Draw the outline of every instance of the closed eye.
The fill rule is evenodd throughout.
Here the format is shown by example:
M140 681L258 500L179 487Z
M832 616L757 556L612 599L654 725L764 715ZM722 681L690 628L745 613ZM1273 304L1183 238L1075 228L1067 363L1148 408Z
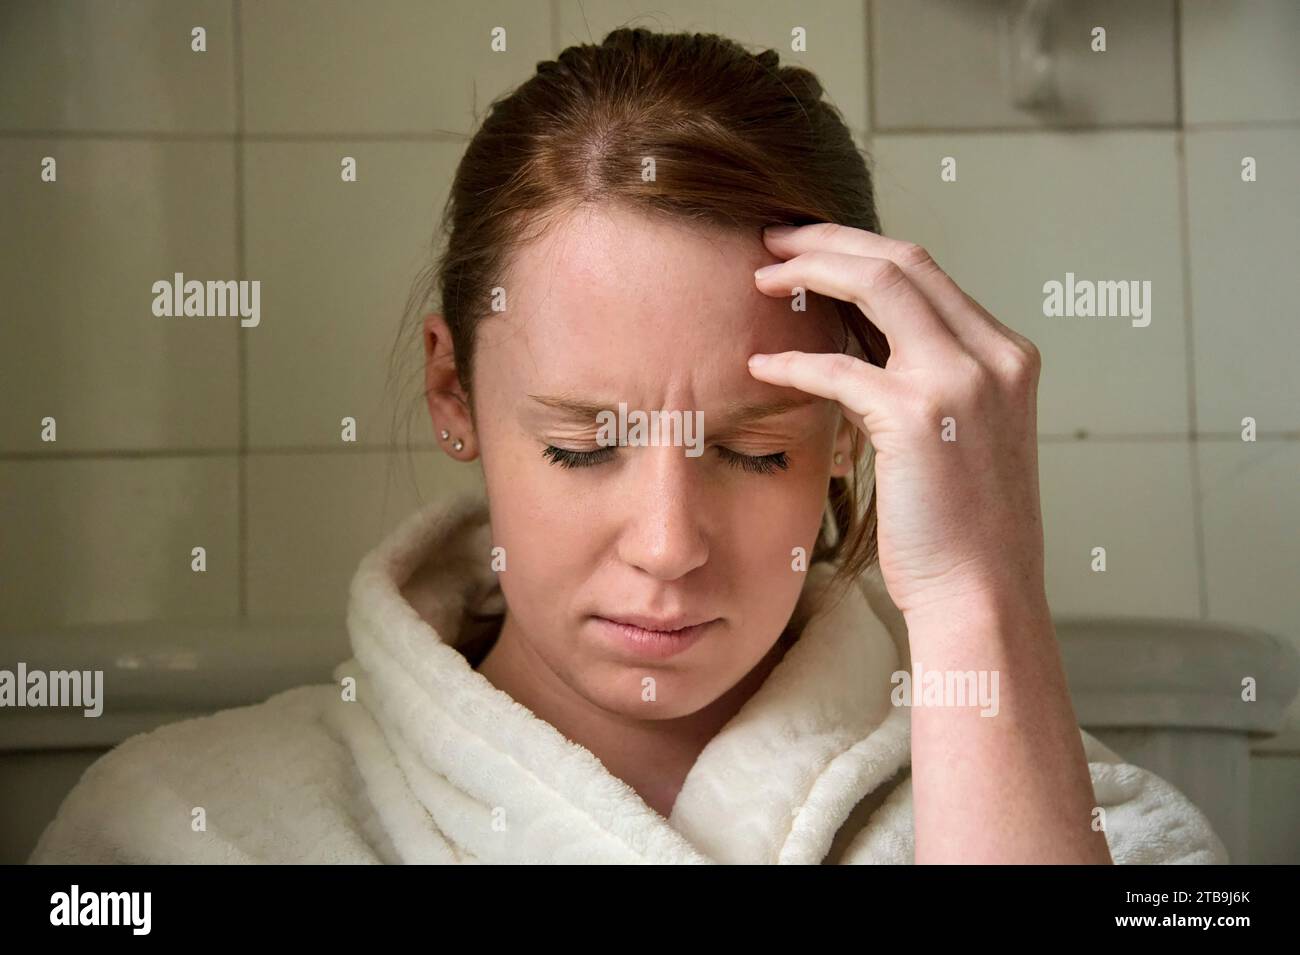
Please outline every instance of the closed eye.
M604 462L613 456L615 448L611 446L602 448L589 452L579 452L547 445L542 454L553 463L565 468L589 467Z
M787 470L789 466L788 454L784 451L758 456L742 454L718 445L717 450L723 458L730 466L754 473L770 474L778 470ZM615 446L604 447L588 452L574 451L547 445L542 453L550 462L567 469L593 466L611 460L616 450Z
M789 468L788 454L783 451L761 456L744 455L726 448L719 446L718 450L731 465L755 473L772 473L777 470L785 470Z

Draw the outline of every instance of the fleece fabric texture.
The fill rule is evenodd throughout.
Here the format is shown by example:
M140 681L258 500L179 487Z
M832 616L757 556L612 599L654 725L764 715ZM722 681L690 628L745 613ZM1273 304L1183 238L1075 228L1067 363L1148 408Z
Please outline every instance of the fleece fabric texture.
M905 626L876 573L833 604L815 600L832 569L818 563L809 569L800 608L813 608L795 643L757 691L702 751L666 819L596 758L478 674L457 646L466 609L501 610L491 559L490 527L481 497L424 505L361 561L351 583L347 620L353 656L333 671L338 684L299 686L257 703L167 725L127 739L88 768L44 831L29 861L35 863L436 863L873 864L913 862L909 709L891 704L891 673L910 668ZM1106 838L1116 863L1226 863L1228 853L1202 814L1165 779L1129 764L1081 729L1098 806L1105 808Z

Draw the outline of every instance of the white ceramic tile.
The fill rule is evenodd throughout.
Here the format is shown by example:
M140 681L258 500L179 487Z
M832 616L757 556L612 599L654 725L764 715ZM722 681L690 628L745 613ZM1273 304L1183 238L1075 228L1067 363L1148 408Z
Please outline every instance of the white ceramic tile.
M235 125L231 0L188 0L184 4L163 0L8 0L0 5L0 129L42 131L231 132ZM193 51L192 31L200 27L206 31L206 51Z
M550 4L525 0L371 0L363 5L346 0L320 0L306 5L295 0L261 0L241 6L245 90L246 128L249 132L390 133L469 132L475 125L475 103L481 115L491 98L529 77L550 50ZM492 30L505 28L505 50L492 50Z
M956 282L1006 324L1033 340L1044 356L1038 402L1040 434L1186 434L1188 413L1183 282L1180 257L1178 169L1174 133L1132 131L1079 134L1061 133L874 135L875 179L885 233L925 245ZM1067 283L1068 272L1078 281L1150 281L1150 324L1136 328L1131 317L1045 317L1045 282ZM943 157L956 159L956 182L940 181Z
M241 329L238 317L160 317L153 315L153 284L183 273L188 280L236 280L234 229L234 148L230 143L0 138L0 262L0 381L5 381L5 400L0 403L0 449L31 451L228 448L238 443L238 336L257 329ZM41 422L47 415L57 419L57 445L41 442ZM42 158L56 160L57 181L41 181Z
M0 578L5 581L0 631L103 622L219 617L238 613L238 465L234 456L73 459L54 461L7 461L0 468ZM207 570L200 573L191 569L192 547L205 547Z
M1048 28L1050 76L1059 101L1047 111L1016 104L1016 76L1034 75L1017 66L1021 44L1015 41L1010 15L1025 5L1015 2L954 3L949 0L871 0L875 129L965 128L998 126L1174 124L1176 117L1174 20L1172 0L1154 0L1138 4L1120 0L1075 0L1054 5L1056 13ZM1106 51L1092 50L1094 27L1106 29Z
M1184 118L1185 123L1230 122L1300 119L1300 5L1293 0L1182 0L1182 55Z
M1199 618L1199 589L1194 535L1190 445L1186 442L1170 440L1146 442L1066 441L1039 442L1040 490L1043 510L1048 598L1055 615ZM1106 548L1106 571L1093 571L1093 548Z
M252 455L248 462L248 612L250 617L342 617L346 610L349 584L360 560L412 511L428 501L469 494L484 495L480 464L455 462L440 451L369 452L359 449L350 453Z
M423 384L412 377L391 380L394 342L402 334L401 348L420 349L420 342L402 322L407 297L421 268L431 260L435 225L462 148L454 143L250 143L246 145L246 251L248 276L262 281L262 323L247 337L249 442L254 447L319 446L342 448L340 421L345 416L357 419L359 445L388 444L395 401L404 409ZM357 182L342 182L339 165L345 156L357 160Z
M755 51L770 48L780 53L781 63L806 67L817 75L832 102L840 109L850 127L860 135L867 127L867 46L865 4L862 0L836 0L813 4L791 0L715 0L703 3L680 0L649 3L642 0L618 0L598 4L559 0L559 39L562 47L582 43L599 43L609 31L621 27L642 27L658 32L694 32L719 33ZM797 51L792 49L793 30L802 26L807 48Z
M1300 159L1300 129L1239 129L1227 131L1193 131L1187 133L1191 284L1198 431L1239 434L1243 417L1252 416L1263 433L1300 430L1300 388L1296 375L1296 360L1300 353L1300 323L1295 294L1296 257L1300 250ZM1255 159L1257 182L1242 182L1244 156Z
M1238 440L1199 441L1200 489L1205 550L1209 618L1257 627L1291 640L1300 653L1300 587L1296 587L1300 566L1300 442L1289 440L1245 442ZM1289 725L1300 730L1300 699L1290 707Z

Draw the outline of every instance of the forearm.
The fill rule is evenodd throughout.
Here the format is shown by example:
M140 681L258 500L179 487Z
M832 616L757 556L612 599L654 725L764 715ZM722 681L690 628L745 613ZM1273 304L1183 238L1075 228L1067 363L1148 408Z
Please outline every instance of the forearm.
M912 615L907 621L913 666L927 672L984 671L996 690L996 715L982 715L979 703L962 706L924 706L924 686L912 686L912 775L916 863L1112 863L1103 832L1093 826L1094 793L1046 599L1016 600L994 607L965 603Z

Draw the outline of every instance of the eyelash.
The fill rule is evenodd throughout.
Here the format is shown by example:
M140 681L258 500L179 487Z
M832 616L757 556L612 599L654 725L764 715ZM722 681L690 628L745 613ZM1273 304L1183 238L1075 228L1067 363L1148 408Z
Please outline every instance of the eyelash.
M778 470L786 470L789 466L788 455L784 451L762 456L744 455L726 448L718 447L719 451L730 466L754 473L771 474ZM542 453L550 462L567 469L593 466L609 459L615 451L615 447L607 447L588 452L578 452L547 445Z

